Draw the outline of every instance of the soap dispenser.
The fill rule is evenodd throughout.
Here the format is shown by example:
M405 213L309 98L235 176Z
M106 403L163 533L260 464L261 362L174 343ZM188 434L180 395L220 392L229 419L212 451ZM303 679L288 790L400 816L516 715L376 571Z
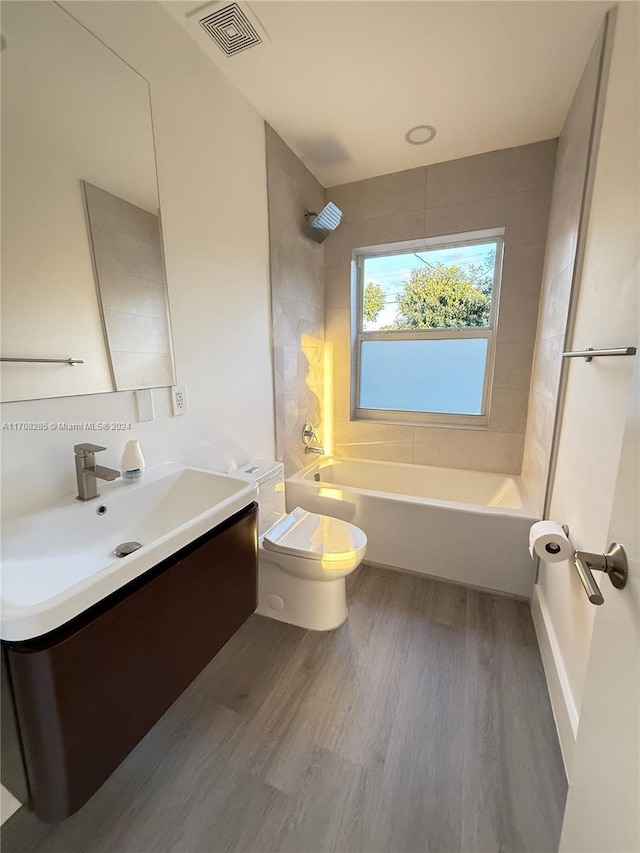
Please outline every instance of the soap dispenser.
M145 463L140 444L138 440L130 440L126 442L122 458L121 466L123 479L128 482L133 482L141 479L144 471Z

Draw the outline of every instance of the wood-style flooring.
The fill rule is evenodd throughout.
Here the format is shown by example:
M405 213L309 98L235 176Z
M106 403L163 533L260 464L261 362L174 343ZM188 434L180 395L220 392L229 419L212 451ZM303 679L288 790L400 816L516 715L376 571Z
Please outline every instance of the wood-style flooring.
M110 853L262 851L327 851L469 853L557 850L566 791L566 782L529 608L525 603L401 573L364 566L349 579L349 620L332 633L310 632L253 615L82 810L58 826L44 825L23 807L2 828L2 852Z

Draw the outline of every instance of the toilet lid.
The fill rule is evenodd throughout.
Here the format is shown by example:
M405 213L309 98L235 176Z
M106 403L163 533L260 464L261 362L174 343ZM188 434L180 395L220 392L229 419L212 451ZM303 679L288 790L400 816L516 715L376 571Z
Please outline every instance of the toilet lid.
M318 560L330 555L336 558L343 554L347 556L364 548L367 543L366 535L356 526L341 520L308 512L298 506L264 535L263 546L269 550L301 556L311 559Z

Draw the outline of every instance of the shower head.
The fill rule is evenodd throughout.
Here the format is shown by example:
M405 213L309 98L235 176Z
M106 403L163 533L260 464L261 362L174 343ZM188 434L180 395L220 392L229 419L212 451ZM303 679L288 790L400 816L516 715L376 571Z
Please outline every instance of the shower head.
M312 239L318 243L322 243L328 236L332 232L340 225L343 215L341 210L332 202L328 202L322 210L318 213L305 210L305 219L309 222L306 233Z

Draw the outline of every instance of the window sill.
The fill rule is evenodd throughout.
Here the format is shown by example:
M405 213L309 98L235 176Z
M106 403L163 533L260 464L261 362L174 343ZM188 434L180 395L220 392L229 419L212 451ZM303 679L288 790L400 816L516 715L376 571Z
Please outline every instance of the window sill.
M372 424L434 428L439 429L455 429L481 431L488 431L488 416L453 416L455 420L450 416L444 415L440 417L426 414L401 412L378 412L362 410L358 410L350 416L351 423Z

